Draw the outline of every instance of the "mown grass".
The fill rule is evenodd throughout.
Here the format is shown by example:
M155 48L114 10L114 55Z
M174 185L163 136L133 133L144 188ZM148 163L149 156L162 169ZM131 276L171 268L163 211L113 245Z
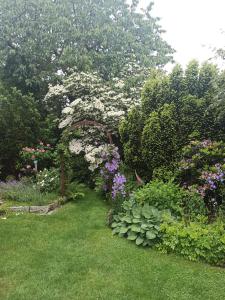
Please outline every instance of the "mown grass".
M189 262L178 257L165 255L153 250L140 248L128 240L113 236L110 229L105 226L105 220L107 208L102 201L94 192L88 191L85 198L74 204L68 204L51 216L26 215L12 216L6 220L0 220L0 300L48 300L53 299L62 300L79 299L83 300L88 299L131 299L165 300L169 299L190 300L225 299L225 270L198 263Z

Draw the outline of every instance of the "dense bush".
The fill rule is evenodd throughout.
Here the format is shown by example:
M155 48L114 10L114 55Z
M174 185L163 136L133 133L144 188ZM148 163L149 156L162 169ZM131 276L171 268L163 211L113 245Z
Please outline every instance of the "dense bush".
M33 97L30 95L25 96L19 91L15 88L9 88L5 87L0 84L0 133L1 137L0 144L0 178L4 179L8 175L16 175L16 166L19 154L23 147L30 145L37 141L39 133L39 122L40 116L37 110Z
M123 144L124 155L124 159L127 166L132 170L136 170L139 174L143 175L144 168L143 167L144 165L141 150L142 152L141 145L141 137L144 126L143 117L140 111L141 110L137 108L133 108L128 114L127 118L122 121L119 128L120 135L122 144Z
M191 223L187 227L183 222L173 221L171 222L165 222L161 224L160 228L162 236L161 243L157 246L161 251L169 253L175 253L186 257L190 260L194 261L199 260L212 264L223 266L225 266L225 228L224 224L218 221L218 222L209 225L202 222L197 223Z
M203 141L192 141L188 146L184 147L183 152L183 158L179 164L179 178L183 185L190 189L195 189L202 196L209 211L210 216L213 217L216 213L219 206L224 205L224 201L225 179L224 175L225 169L225 142L214 142L210 140L205 140Z
M39 144L32 147L24 147L20 153L20 162L18 162L18 167L21 167L20 171L25 172L26 172L27 166L31 167L30 168L34 167L34 161L36 161L38 170L43 170L44 168L48 168L52 166L54 163L55 158L56 160L56 152L55 152L53 147L49 144L45 144L41 141L40 140Z
M134 193L134 197L137 202L142 204L147 203L152 206L156 207L160 210L167 209L171 210L172 213L177 216L183 216L189 218L191 218L199 214L205 214L205 208L204 203L201 198L200 195L195 192L188 191L171 182L165 182L157 180L152 181Z
M39 172L36 177L36 183L41 192L51 192L55 191L55 192L59 191L60 181L60 172L59 170L55 168L50 168L52 169L44 169L44 170Z
M172 105L165 104L160 110L156 112L152 112L146 122L142 135L142 153L144 160L145 164L149 171L149 176L152 176L154 169L163 166L170 165L176 159L177 155L178 147L179 143L178 135L177 131L178 131L176 119L175 114L175 106L171 104Z
M117 234L121 237L125 237L129 240L135 241L137 245L152 246L159 242L161 236L160 231L160 225L162 221L163 216L163 212L162 212L146 203L142 205L137 203L132 199L128 201L124 201L123 206L123 212L113 216L113 223L110 225L113 229L113 234Z

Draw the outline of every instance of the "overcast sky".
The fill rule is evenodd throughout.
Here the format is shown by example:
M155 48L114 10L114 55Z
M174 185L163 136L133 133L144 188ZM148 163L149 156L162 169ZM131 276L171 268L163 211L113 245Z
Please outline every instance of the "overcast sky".
M225 34L221 35L221 30L225 30L225 0L154 0L154 7L153 12L154 16L160 17L161 19L160 23L167 32L164 37L177 52L174 56L175 60L185 66L191 59L195 58L202 62L213 56L212 50L209 48L218 47L225 47ZM144 7L151 1L148 0L141 0L141 6Z

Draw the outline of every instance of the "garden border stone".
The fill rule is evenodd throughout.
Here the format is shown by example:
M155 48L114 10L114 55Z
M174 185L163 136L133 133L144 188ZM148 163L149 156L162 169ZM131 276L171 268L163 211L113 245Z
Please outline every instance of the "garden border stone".
M50 212L54 211L55 209L60 207L60 206L59 202L55 202L45 206L14 206L9 208L11 211L16 212L26 212L31 213L48 214Z

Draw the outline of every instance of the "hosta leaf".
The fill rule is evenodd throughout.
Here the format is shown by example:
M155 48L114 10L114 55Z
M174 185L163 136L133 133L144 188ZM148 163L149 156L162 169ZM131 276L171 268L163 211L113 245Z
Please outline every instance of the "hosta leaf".
M146 237L151 240L151 239L155 239L156 238L156 234L155 233L151 231L147 231L146 233Z
M127 227L121 227L119 233L123 234L128 233L126 232L130 229Z
M140 232L141 231L141 227L137 225L133 225L130 227L131 231L136 232Z
M129 232L128 235L127 239L130 240L136 240L137 236L137 233L133 232Z
M149 205L145 204L142 209L142 215L147 219L151 218L152 217L152 213L151 208Z
M136 240L136 245L141 245L144 241L144 239L140 237L139 236Z
M118 215L114 215L113 218L117 223L120 219Z
M131 217L127 216L123 216L125 217L121 218L121 221L123 221L127 223L132 223Z
M154 225L154 227L158 232L160 230L160 226L156 225Z
M134 207L132 210L132 211L134 218L140 218L141 216L141 207Z
M116 227L118 228L114 228L112 231L112 234L115 235L115 234L119 233L120 229L121 228Z
M112 229L113 228L114 228L118 226L118 223L114 222L111 224Z
M143 223L142 225L141 223L141 228L145 230L149 229L149 224Z
M132 221L132 223L140 223L141 221L141 219L139 218L134 218Z

